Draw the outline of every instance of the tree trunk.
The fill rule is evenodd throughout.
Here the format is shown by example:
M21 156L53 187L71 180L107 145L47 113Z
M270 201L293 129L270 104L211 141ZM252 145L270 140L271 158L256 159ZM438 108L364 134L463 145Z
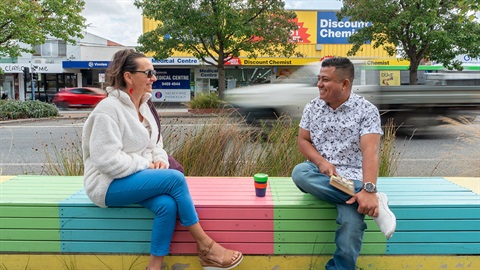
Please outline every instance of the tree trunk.
M219 61L218 64L218 94L220 99L223 100L224 98L224 92L226 87L225 78L225 66L223 61Z
M409 75L410 85L416 85L418 84L418 80L417 76L418 68L413 69L412 66L409 72Z
M410 62L409 75L410 85L417 85L418 83L418 67L420 63L420 60L412 60L411 58Z

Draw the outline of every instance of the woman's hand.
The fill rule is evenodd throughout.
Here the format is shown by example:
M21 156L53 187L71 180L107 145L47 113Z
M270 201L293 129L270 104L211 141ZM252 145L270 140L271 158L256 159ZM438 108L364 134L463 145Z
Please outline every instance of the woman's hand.
M160 161L156 161L152 163L151 164L150 162L149 169L167 169L167 165Z

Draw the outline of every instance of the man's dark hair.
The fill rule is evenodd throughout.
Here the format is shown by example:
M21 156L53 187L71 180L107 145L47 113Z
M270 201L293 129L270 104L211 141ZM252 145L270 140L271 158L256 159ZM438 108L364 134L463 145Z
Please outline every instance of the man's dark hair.
M335 57L331 58L327 58L322 61L321 67L335 67L335 69L341 72L343 76L349 78L350 82L353 83L354 77L354 66L352 62L347 58L343 57Z

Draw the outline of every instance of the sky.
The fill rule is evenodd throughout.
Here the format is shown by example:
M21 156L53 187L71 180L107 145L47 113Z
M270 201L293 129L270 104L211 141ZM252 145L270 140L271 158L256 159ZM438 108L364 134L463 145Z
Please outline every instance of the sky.
M138 37L142 34L142 20L141 11L134 6L134 0L85 0L85 6L82 15L86 18L88 27L86 31L120 44L128 46L136 46ZM341 9L342 3L337 0L286 0L286 8L300 10L300 9L327 10L332 10Z

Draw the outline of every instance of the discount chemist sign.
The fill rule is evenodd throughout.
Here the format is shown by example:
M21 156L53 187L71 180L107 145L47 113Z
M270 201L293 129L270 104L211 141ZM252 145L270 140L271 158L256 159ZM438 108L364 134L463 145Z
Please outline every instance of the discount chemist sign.
M372 25L368 22L350 21L345 18L339 22L335 12L318 12L317 21L317 44L349 44L348 39L351 35L355 33L358 29Z

